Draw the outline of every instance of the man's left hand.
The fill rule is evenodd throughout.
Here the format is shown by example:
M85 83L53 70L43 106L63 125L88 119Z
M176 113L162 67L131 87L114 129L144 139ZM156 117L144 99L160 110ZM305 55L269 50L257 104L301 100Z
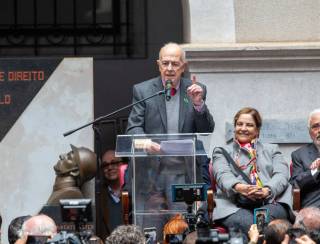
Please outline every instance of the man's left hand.
M318 169L319 171L320 167L320 158L316 158L318 159L314 160L310 166L310 168L311 170Z
M191 98L192 102L195 106L200 106L203 102L203 90L201 86L197 84L196 85L196 80L195 76L193 76L192 81L192 85L188 87L187 92L188 96Z

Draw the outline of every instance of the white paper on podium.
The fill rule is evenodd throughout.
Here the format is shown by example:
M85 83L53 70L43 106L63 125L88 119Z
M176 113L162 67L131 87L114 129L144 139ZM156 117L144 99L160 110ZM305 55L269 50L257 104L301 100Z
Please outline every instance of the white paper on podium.
M189 156L194 154L194 143L192 139L182 139L184 140L179 140L161 141L160 147L161 145L161 151L166 155L174 155L185 156Z

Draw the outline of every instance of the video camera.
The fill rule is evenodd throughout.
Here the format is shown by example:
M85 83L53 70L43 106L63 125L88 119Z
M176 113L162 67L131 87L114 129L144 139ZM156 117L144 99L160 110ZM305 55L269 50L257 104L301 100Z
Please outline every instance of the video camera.
M192 206L195 201L206 201L207 197L207 189L206 184L202 183L196 183L194 184L175 184L171 185L172 199L173 202L185 202L187 205L187 212L184 216L187 222L189 227L189 231L191 232L195 230L196 221L196 217L194 213L192 211Z
M242 233L239 229L231 228L229 229L229 233L221 233L216 229L210 229L209 226L205 227L198 227L197 225L197 238L196 242L197 244L201 244L205 243L212 244L216 243L223 244L244 244L243 234Z
M62 216L62 220L66 222L82 223L86 223L90 221L92 221L92 214L91 199L61 199L60 202L61 212Z
M64 222L70 222L74 223L75 227L75 233L69 233L65 231L60 232L49 241L46 243L53 244L81 244L88 243L88 241L92 235L92 231L85 231L81 229L81 225L83 225L93 220L92 213L91 199L61 199L60 202L61 215Z
M196 201L205 201L207 198L207 194L206 190L207 190L206 184L202 183L197 183L195 184L175 184L171 185L173 202L185 202L188 204L192 204Z

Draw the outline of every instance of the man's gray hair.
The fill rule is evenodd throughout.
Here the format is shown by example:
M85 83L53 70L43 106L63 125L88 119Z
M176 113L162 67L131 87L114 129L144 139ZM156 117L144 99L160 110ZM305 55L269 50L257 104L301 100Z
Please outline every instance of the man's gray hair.
M309 231L316 230L320 230L320 209L316 207L307 207L302 209L301 209L296 216L294 227L299 228L304 228Z
M120 244L124 243L129 244L144 244L145 242L145 238L143 233L139 227L135 225L122 225L120 226L119 226L115 229L113 231L110 235L106 240L105 243L108 244Z
M185 51L181 48L179 44L172 42L168 42L170 43L167 43L160 49L159 54L159 60L161 60L161 54L163 50L171 46L173 46L178 47L181 51L181 60L182 62L186 62L186 56Z
M310 126L311 119L314 115L319 114L320 114L320 108L316 108L318 109L314 109L314 110L310 112L308 119L308 126L309 130L310 128L311 124Z
M17 240L21 238L23 233L22 229L23 223L27 220L31 218L31 216L29 215L25 216L20 216L13 219L10 223L8 227L8 240L10 244L14 244Z

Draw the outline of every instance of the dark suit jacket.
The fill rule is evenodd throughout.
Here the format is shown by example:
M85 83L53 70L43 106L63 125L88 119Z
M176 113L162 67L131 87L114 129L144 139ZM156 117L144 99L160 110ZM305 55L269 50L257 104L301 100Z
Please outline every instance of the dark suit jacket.
M167 133L167 120L165 100L165 96L160 96L154 97L133 107L128 120L127 134L163 134ZM180 84L180 100L179 123L179 133L198 133L213 132L215 123L206 105L205 105L203 112L197 112L194 108L192 102L186 92L187 88L192 84L191 80L182 78ZM160 76L150 80L137 84L133 88L133 102L138 101L164 89ZM200 84L204 90L204 101L206 97L206 86Z
M311 175L310 166L313 161L320 156L318 151L316 147L312 142L298 149L291 154L293 166L293 171L292 176L290 181L294 185L298 185L301 190L301 203L302 207L313 206L320 207L320 178L319 176L316 178Z
M104 241L116 227L123 224L122 213L122 209L121 200L119 203L115 203L112 199L109 192L107 187L108 187L107 183L103 180L102 180L100 197L101 215L95 218L99 218L101 222L99 231L97 228L97 235Z

